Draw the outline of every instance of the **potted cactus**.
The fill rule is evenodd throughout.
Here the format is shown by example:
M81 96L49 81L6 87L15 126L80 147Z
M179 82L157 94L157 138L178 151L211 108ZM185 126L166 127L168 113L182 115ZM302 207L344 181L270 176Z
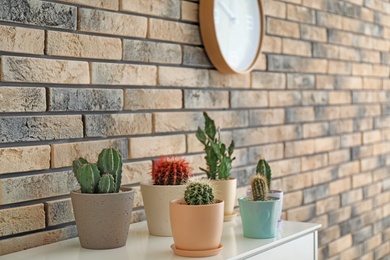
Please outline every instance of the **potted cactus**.
M185 191L185 184L190 176L192 170L188 162L184 158L176 157L166 157L164 156L153 162L151 174L151 181L142 183L140 185L146 216L149 234L159 236L172 236L170 224L169 211L169 202L174 199L179 197Z
M197 139L204 145L204 150L206 154L205 158L207 167L207 169L199 168L206 173L208 179L212 180L216 193L216 197L222 199L225 203L224 213L226 222L227 221L231 220L238 214L234 212L234 207L236 199L236 192L237 180L230 177L232 166L232 162L236 158L232 156L235 147L233 139L228 148L222 141L220 135L220 129L216 128L214 120L211 119L206 112L203 113L205 120L205 125L204 129L198 128L196 134Z
M134 195L134 191L129 188L121 187L122 167L122 161L121 154L113 148L108 148L101 151L98 157L97 164L88 162L85 158L79 158L73 161L73 171L80 186L80 190L70 192L80 243L82 247L92 249L110 249L124 246L126 244L131 217Z
M171 247L176 255L193 257L200 256L210 256L218 254L222 248L220 242L222 234L224 213L224 201L215 198L212 183L206 179L192 180L187 183L183 198L170 201L170 219L174 243Z
M271 168L268 163L264 158L260 158L257 164L256 169L256 174L258 175L265 176L267 180L267 185L269 193L269 196L274 197L280 198L281 203L280 210L278 214L278 219L279 223L281 220L281 216L283 205L283 192L278 190L272 190L271 188L272 174ZM250 187L247 191L247 196L251 196L251 189Z
M252 197L246 196L238 199L242 221L243 233L244 237L251 238L272 238L276 235L278 219L278 215L280 208L280 198L270 196L268 192L268 179L262 175L255 175L251 180Z

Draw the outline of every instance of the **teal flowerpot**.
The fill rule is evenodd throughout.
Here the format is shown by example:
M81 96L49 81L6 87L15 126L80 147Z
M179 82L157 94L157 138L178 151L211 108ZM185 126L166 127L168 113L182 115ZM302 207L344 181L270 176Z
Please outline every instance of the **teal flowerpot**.
M238 199L242 221L243 233L244 237L251 238L260 239L271 238L275 237L277 233L278 215L280 208L280 199L273 197L269 197L270 200L266 201L253 201L251 197L245 196Z

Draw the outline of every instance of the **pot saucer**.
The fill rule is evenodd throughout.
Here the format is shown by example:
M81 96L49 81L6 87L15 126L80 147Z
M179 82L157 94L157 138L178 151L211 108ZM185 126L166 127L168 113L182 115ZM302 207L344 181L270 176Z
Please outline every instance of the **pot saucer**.
M223 245L221 244L219 244L218 248L209 250L186 250L178 249L174 246L176 245L172 243L171 248L174 252L177 255L187 257L204 257L213 256L219 254L223 247Z
M224 222L226 222L234 220L235 218L238 214L238 212L234 212L233 214L228 215L224 215Z

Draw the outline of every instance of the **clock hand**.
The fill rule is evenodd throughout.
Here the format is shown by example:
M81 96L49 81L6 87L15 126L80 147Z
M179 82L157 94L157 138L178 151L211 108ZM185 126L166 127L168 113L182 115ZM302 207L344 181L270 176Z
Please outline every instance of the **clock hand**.
M236 17L232 11L231 11L229 7L227 7L225 3L222 1L218 1L218 2L221 6L223 10L227 13L232 20L235 20L236 18Z

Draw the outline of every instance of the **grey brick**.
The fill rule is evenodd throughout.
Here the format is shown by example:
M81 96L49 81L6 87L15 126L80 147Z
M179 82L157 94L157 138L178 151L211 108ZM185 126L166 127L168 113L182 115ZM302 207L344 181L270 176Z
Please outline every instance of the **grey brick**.
M48 92L49 94L49 111L117 111L122 110L123 104L123 91L115 89L86 89L64 88L50 88Z
M183 64L186 65L195 66L208 67L212 67L212 66L204 49L199 47L187 46L183 46Z
M310 203L320 199L327 198L325 197L329 196L329 185L327 184L322 184L324 185L320 185L311 187L304 189L304 204Z
M358 230L358 231L353 233L353 244L355 244L355 245L363 242L367 240L371 237L372 237L373 233L372 226L368 226L363 228Z
M83 124L80 116L45 116L23 117L0 117L0 143L28 141L53 140L60 139L79 138L83 138Z
M55 3L44 2L37 0L0 0L0 20L9 22L13 22L43 26L53 27L67 29L76 29L77 9L76 7Z
M267 63L268 65L268 69L271 71L289 71L291 72L298 71L301 65L301 59L297 57L284 56L280 55L268 55Z
M73 207L72 206L71 199L61 199L63 200L58 200L45 202L45 206L46 220L47 226L53 226L57 225L74 221Z
M326 0L326 7L328 11L343 15L348 16L359 18L360 18L361 14L361 8L358 6L347 2L336 0Z
M146 41L132 40L123 40L124 47L123 52L123 59L126 60L131 61L152 62L161 63L180 64L182 60L182 54L180 45L178 44L163 43Z
M390 65L390 53L386 53L385 52L381 53L381 61L383 64L387 64Z
M313 75L293 74L288 74L287 81L287 88L292 89L314 89L315 87L315 76Z
M313 56L316 57L328 58L337 59L339 58L339 50L338 46L328 44L320 43L313 43Z
M358 230L362 228L364 225L363 216L358 216L360 217L353 218L346 221L340 224L340 236L343 236L350 233L354 230Z

